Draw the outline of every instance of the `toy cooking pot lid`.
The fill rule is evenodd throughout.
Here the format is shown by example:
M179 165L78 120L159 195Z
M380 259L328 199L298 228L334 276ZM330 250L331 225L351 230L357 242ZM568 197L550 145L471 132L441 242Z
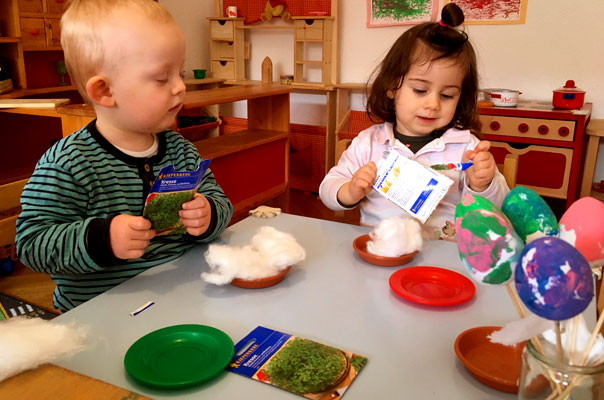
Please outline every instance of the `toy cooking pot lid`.
M587 92L581 89L576 87L575 82L574 80L567 80L564 86L556 89L555 88L554 92L565 93L583 94Z

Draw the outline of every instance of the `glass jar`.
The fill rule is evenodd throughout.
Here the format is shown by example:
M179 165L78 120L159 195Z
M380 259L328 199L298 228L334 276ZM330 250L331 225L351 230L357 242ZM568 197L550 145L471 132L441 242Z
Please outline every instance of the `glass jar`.
M522 355L522 365L519 385L518 398L524 400L538 400L542 399L553 400L584 400L604 399L604 363L594 366L577 366L566 363L561 363L555 355L555 349L551 345L552 351L545 350L544 353L536 349L532 342L528 341ZM548 343L541 339L540 343Z

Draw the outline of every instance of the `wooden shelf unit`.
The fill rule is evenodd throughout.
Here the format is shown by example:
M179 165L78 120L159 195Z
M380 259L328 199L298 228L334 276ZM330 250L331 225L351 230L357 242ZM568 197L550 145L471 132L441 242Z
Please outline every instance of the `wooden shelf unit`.
M211 69L213 77L226 79L231 83L237 83L247 80L245 73L245 63L248 44L245 41L245 31L254 30L273 30L278 31L293 30L293 40L294 58L293 63L295 84L329 87L336 83L338 79L337 44L337 29L338 0L331 0L331 16L292 16L288 25L281 25L267 24L260 22L246 25L243 18L228 18L222 16L222 9L221 0L215 0L216 17L209 17L210 27L210 47ZM306 59L305 51L312 45L321 46L321 60L312 60ZM321 69L321 79L317 82L312 82L307 79L307 72L311 69Z
M238 28L243 27L243 18L208 18L210 25L210 47L211 69L213 78L221 78L235 80L241 80L245 79L245 71L244 52L245 48L244 37L244 31Z
M183 109L184 114L194 109L211 107L215 105L247 100L248 129L243 131L227 135L205 138L193 142L202 156L207 159L212 159L211 168L217 180L233 204L235 212L232 222L246 217L249 210L279 196L285 208L287 203L289 159L289 122L290 110L289 95L292 89L283 85L263 84L265 85L251 85L231 86L186 92ZM64 137L94 119L96 114L90 105L70 104L56 108L56 116L60 118Z
M58 87L60 82L60 77L55 68L55 62L63 59L62 49L60 45L60 19L62 15L64 4L64 0L1 0L0 5L0 26L3 30L0 39L0 57L8 58L10 62L12 83L16 91L35 88Z
M247 216L249 210L274 198L281 198L282 207L286 212L289 183L288 175L289 167L289 138L290 108L289 95L292 89L284 85L263 84L225 87L185 93L184 110L247 100L248 129L235 133L201 140L194 143L203 157L207 159L212 159L211 168L217 180L235 207L232 221L237 221Z
M337 72L332 67L334 65L334 57L337 53L333 46L333 40L335 20L334 17L305 17L292 17L295 25L294 66L294 83L307 83L305 76L305 67L313 67L318 66L321 71L321 78L320 83L324 85L331 85L334 81L333 77L337 76ZM309 44L316 44L321 46L321 60L305 60L305 51Z

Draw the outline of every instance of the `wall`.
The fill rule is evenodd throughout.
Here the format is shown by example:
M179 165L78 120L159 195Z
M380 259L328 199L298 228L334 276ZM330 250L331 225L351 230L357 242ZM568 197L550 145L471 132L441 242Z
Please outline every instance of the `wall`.
M592 118L604 119L604 53L601 49L604 38L604 25L601 20L604 13L604 0L529 0L526 21L523 25L466 25L466 30L478 54L481 87L501 87L522 90L522 97L528 99L551 100L552 90L562 86L567 79L574 79L578 87L587 91L586 101L595 103ZM366 28L366 0L340 0L339 38L340 82L365 82L393 42L408 27L402 26L375 28ZM214 16L214 0L159 0L168 8L185 32L188 44L186 69L189 77L192 69L198 67L209 68L208 29L207 16ZM273 61L274 79L278 80L279 73L293 73L293 34L288 31L251 31L247 38L252 44L247 76L259 81L262 61L266 55ZM292 96L292 123L324 124L324 96L297 93ZM600 145L596 176L597 181L604 179L604 145ZM364 98L359 92L352 97L353 109L364 109ZM235 105L234 114L243 113L241 105Z

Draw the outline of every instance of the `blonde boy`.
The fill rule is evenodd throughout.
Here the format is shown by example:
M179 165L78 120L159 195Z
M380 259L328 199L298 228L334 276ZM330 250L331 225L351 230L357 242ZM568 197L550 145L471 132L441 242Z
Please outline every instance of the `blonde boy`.
M42 156L22 195L22 212L18 219L17 248L20 259L32 269L51 274L57 285L54 295L55 308L66 311L155 265L174 259L196 244L213 240L225 229L232 215L232 206L208 169L193 200L184 204L180 216L187 234L157 236L149 221L141 217L145 199L156 175L162 167L173 164L176 170L195 170L201 159L195 147L178 133L168 130L182 106L185 90L182 78L185 56L185 39L167 10L152 0L74 0L68 3L62 21L62 44L69 73L82 96L94 107L97 118L88 125L57 143Z

